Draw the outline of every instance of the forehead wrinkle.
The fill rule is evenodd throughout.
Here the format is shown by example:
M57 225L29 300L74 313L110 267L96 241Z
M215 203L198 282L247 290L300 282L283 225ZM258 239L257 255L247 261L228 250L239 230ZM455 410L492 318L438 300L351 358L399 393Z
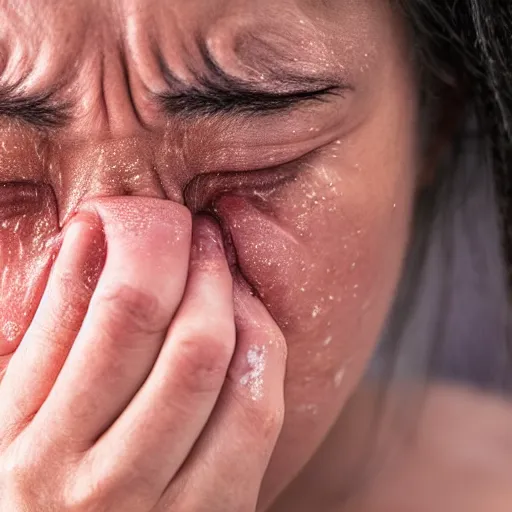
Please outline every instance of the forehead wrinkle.
M53 82L66 76L70 81L86 50L91 46L90 40L97 44L98 22L104 14L103 9L95 13L86 2L58 2L54 0L43 0L39 1L21 0L4 2L0 7L0 50L2 54L3 80L7 80L11 83L17 83L21 81L32 90L36 90L40 87L51 88Z

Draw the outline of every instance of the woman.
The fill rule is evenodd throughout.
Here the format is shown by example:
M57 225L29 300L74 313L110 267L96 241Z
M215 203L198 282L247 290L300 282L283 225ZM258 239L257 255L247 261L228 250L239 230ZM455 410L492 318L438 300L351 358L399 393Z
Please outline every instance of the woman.
M367 403L380 393L365 392L344 410L360 381L390 312L401 274L409 268L417 273L441 183L449 176L461 138L474 118L482 151L491 150L504 227L510 218L508 178L510 7L475 1L468 4L418 0L401 3L378 0L306 2L294 0L248 2L239 0L58 2L31 0L1 4L0 90L2 199L2 380L0 384L0 502L2 510L238 511L263 510L346 510L348 489L378 504L378 477L365 490L344 453L362 461L375 431L356 440L368 424ZM405 319L410 301L398 294L396 312ZM511 234L504 228L505 253L511 261ZM402 322L391 323L391 339L398 340ZM385 489L392 489L395 472L391 467ZM401 391L394 401L405 403ZM508 414L500 412L500 426Z

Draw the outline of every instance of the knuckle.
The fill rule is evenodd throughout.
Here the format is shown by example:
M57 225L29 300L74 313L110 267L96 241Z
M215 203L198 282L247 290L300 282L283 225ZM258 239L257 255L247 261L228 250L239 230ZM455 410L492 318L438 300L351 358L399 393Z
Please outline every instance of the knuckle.
M210 484L206 483L204 487L209 499L205 500L204 496L196 492L194 483L190 481L176 491L172 486L166 490L156 512L167 512L171 511L182 512L205 512L218 511L255 512L257 508L257 502L259 491L258 478L254 478L252 474L246 473L237 476L235 485L233 485L233 467L228 465L221 465L218 469L214 483ZM219 485L228 487L230 492L219 492L215 485Z
M102 291L97 300L101 303L101 307L107 309L109 321L115 328L131 334L154 334L159 333L166 328L168 319L158 298L155 294L138 288L129 284L118 284Z
M27 453L19 451L15 452L10 452L2 457L0 465L0 480L2 483L2 487L9 489L11 493L22 496L26 496L35 490L36 486L33 485L40 475L39 466L34 459Z
M79 324L76 319L77 315L72 302L68 302L57 308L50 308L44 325L39 324L40 331L55 344L62 340L63 341L67 340L70 336L74 338L78 334L79 328ZM68 349L69 345L66 342L63 348Z
M148 510L148 504L154 502L154 489L149 490L149 485L145 487L145 483L140 472L133 470L133 474L116 472L109 463L102 462L90 465L91 460L86 461L90 463L83 464L79 474L69 475L62 496L63 509L67 511L86 512L108 512L114 510Z
M63 509L69 512L102 512L108 510L105 506L106 501L103 495L95 492L93 489L82 489L78 490L76 487L71 491L65 492L61 501Z
M63 509L68 511L85 512L102 512L107 510L106 505L111 498L110 483L108 479L100 481L89 473L83 474L67 475L68 477L63 489L61 500Z
M36 315L32 322L31 331L35 332L47 339L51 340L53 344L58 343L62 339L67 339L69 335L75 337L79 330L82 319L87 307L87 300L83 295L77 300L77 293L73 290L78 286L75 280L69 277L63 277L61 281L63 284L59 299L55 301L53 297L42 298L46 301L46 306L44 309L44 318L40 315Z
M103 487L98 487L91 485L85 485L78 481L77 484L69 488L63 493L62 502L62 508L67 511L74 512L107 512L107 510L114 510L107 504L112 503L112 499Z
M157 505L152 511L153 512L185 511L186 510L195 511L195 508L187 507L185 504L189 490L190 480L190 472L183 472L168 484L161 497Z
M62 297L62 305L73 303L75 308L78 307L86 308L88 302L92 291L88 284L78 278L68 271L60 272L57 278L59 283L59 291Z
M60 332L64 331L75 336L79 330L79 323L77 320L78 315L77 313L76 304L71 301L67 301L59 307L58 310L52 308L50 315L51 324L59 327L54 329ZM53 334L57 334L55 331Z
M218 389L219 383L224 380L232 354L232 349L229 343L222 337L202 332L204 333L192 333L185 337L178 344L176 361L177 366L180 370L180 382L188 391L195 392L209 392Z

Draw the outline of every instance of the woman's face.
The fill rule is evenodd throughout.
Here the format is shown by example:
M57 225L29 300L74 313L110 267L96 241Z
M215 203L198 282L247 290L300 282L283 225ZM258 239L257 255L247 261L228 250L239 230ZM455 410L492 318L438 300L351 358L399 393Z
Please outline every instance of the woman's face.
M264 499L284 487L315 450L359 379L376 343L394 293L407 241L417 157L417 99L409 49L400 16L383 0L151 0L84 1L26 0L0 3L0 180L0 242L3 273L0 292L1 370L5 368L38 304L54 251L52 241L81 201L92 197L122 195L153 196L184 203L193 212L206 211L217 217L225 233L228 254L281 327L289 346L285 424L264 484Z

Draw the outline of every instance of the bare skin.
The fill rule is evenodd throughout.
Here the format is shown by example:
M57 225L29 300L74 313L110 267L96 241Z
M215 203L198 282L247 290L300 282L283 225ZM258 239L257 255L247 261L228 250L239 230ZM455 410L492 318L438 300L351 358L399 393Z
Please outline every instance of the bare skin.
M1 506L6 510L204 510L221 498L217 493L234 467L239 473L237 493L223 494L223 502L231 509L253 509L260 485L254 471L263 472L282 424L285 342L270 315L239 279L234 284L223 251L221 234L213 221L198 217L193 227L190 259L190 217L184 207L159 200L114 198L87 203L66 228L63 243L36 316L8 366L1 386ZM265 352L268 376L258 389L242 386L239 379L250 370L245 359L249 350ZM91 267L91 256L100 259L107 252L102 274L95 287L96 266ZM256 443L261 449L240 460L238 446ZM174 268L173 279L162 279L163 268ZM202 481L201 494L192 491ZM153 289L159 289L157 302ZM237 326L235 350L235 318Z
M407 245L413 198L422 159L418 134L417 86L404 24L398 13L381 1L234 0L54 2L4 0L0 2L0 173L2 279L0 293L0 508L10 510L245 511L268 510L318 450L361 378L389 311Z
M510 401L474 390L444 383L430 386L422 395L419 391L415 414L410 417L410 427L397 427L397 420L389 423L387 434L381 440L381 461L372 478L347 500L346 506L341 509L350 512L431 512L441 510L449 510L457 512L506 512L512 505L512 407ZM396 409L408 402L405 393L399 393L394 397Z
M364 382L345 407L342 415L320 448L300 475L273 506L272 512L308 512L314 510L325 512L432 512L443 510L458 512L506 512L512 503L512 407L510 401L487 393L446 382L430 384L426 387L413 382L396 383L382 394L382 383Z

